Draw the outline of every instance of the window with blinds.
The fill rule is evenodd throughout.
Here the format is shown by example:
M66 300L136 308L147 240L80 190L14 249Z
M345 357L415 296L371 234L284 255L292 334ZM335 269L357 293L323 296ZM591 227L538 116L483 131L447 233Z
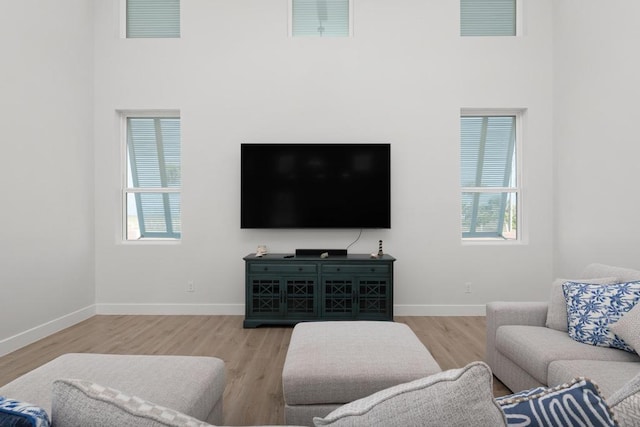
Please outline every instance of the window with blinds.
M181 139L180 118L176 116L151 117L145 116L137 117L129 115L126 119L126 141L127 175L126 186L123 191L125 211L125 240L136 240L152 238L177 239L181 238Z
M516 36L516 0L460 0L460 28L462 36Z
M462 116L460 122L460 169L461 191L461 226L463 239L489 239L512 240L518 239L519 185L517 174L517 138L516 131L519 114L494 116L484 115Z
M180 38L180 0L126 0L126 38Z
M346 37L350 36L350 0L290 0L291 20L291 35L295 37L305 36L308 37Z

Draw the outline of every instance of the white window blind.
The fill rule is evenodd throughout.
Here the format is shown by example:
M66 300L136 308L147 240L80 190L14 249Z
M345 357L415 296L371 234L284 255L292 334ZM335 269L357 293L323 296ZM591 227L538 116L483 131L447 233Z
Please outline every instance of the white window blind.
M127 133L127 186L124 190L127 221L126 240L150 238L181 238L181 138L180 119L176 117L126 117Z
M348 37L350 34L350 0L292 0L291 6L292 34L294 36L329 37Z
M180 38L180 0L126 0L126 38Z
M495 238L512 240L517 238L517 206L519 193L516 170L516 116L462 116L461 120L460 155L460 175L462 191L461 205L462 238Z
M516 0L460 0L460 9L461 15L460 22L461 36L516 36Z

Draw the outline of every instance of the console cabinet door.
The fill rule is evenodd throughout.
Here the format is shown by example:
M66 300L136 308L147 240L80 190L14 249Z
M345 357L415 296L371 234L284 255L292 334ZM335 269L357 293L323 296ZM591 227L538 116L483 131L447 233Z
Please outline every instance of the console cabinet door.
M283 313L284 302L282 297L283 293L282 278L274 276L252 276L247 277L248 283L247 316L253 318L280 318Z
M295 318L306 319L316 317L318 312L317 305L317 292L316 277L306 276L249 276L249 304L248 315L253 318Z
M284 299L285 305L283 311L285 318L300 319L314 319L318 313L318 305L316 277L284 277L285 296Z
M355 293L354 278L349 276L344 277L337 275L328 275L323 277L322 282L322 304L323 308L322 313L323 318L338 320L341 319L349 319L355 317Z
M390 303L391 299L391 281L389 277L359 277L357 280L357 310L359 319L382 319L387 320L392 319Z
M337 264L338 265L327 264L322 267L322 292L321 296L323 307L321 315L323 318L377 320L388 320L392 319L391 303L392 299L392 286L391 271L388 265L351 264L347 265Z
M251 262L247 264L247 290L246 309L247 325L257 325L264 321L268 323L276 323L280 320L312 320L318 317L318 301L317 268L316 264L269 263Z

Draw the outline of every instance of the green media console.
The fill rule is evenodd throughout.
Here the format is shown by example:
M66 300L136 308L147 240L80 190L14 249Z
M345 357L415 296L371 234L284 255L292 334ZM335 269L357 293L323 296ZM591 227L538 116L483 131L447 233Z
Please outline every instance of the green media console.
M250 254L245 257L246 303L244 327L249 328L265 325L290 325L303 321L338 320L393 320L393 264L396 259L388 255L373 258L365 254L356 254L323 258L316 256L294 256L287 254L268 254L261 257Z

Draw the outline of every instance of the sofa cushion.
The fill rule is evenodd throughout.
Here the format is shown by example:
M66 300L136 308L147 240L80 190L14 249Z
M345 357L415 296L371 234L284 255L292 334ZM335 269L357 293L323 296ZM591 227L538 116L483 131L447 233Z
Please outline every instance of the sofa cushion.
M611 348L600 347L583 344L571 339L567 333L540 326L506 325L499 327L496 332L496 349L502 354L524 370L542 384L549 384L547 376L549 364L555 360L602 360L636 362L640 361L637 355Z
M567 306L562 287L565 282L574 281L574 282L596 284L610 284L617 283L618 279L615 277L601 277L603 278L583 279L577 280L563 279L559 278L554 281L551 286L550 296L546 322L547 327L561 331L568 332L568 327Z
M49 416L44 409L29 403L14 399L0 396L0 426L21 427L49 427L50 423Z
M613 411L616 418L619 423L620 427L640 427L640 373L629 381L613 395L607 400Z
M620 362L593 360L557 360L550 363L548 370L548 385L553 386L565 383L577 377L588 377L598 385L601 393L605 398L609 398L612 394L622 387L629 379L640 373L640 361L634 362Z
M611 410L600 394L596 385L588 379L579 378L567 383L551 388L538 388L517 394L496 399L507 416L507 424L512 426L547 427L551 425L559 425L606 426L617 427Z
M610 347L633 351L626 343L609 330L608 325L619 319L621 315L630 310L640 298L640 281L607 285L597 285L569 282L562 285L567 305L569 324L569 336L576 341L597 346Z
M69 427L105 426L132 427L210 427L211 425L176 411L124 393L115 389L99 385L89 381L81 380L58 380L53 383L52 414L52 421L54 425Z
M640 303L637 303L632 309L625 313L615 322L609 325L609 329L635 351L640 353Z
M386 427L471 426L506 426L504 415L493 398L492 387L492 374L488 366L481 362L474 362L461 369L455 369L442 372L380 391L372 395L344 405L323 418L314 418L315 426L345 427L350 426Z

